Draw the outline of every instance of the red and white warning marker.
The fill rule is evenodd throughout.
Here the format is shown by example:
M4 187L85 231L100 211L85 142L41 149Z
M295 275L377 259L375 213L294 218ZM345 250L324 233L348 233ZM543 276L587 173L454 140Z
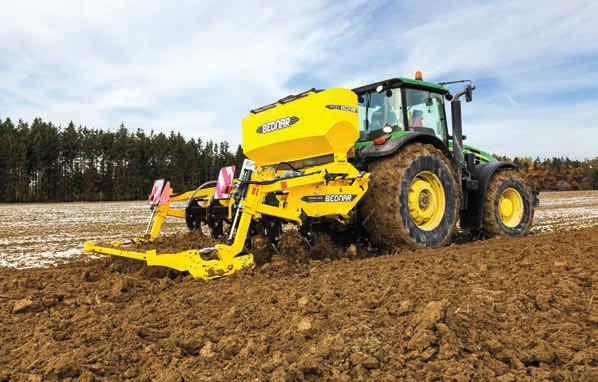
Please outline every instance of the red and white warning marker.
M164 179L159 179L154 182L151 193L148 197L148 200L152 206L162 205L168 202L170 195L171 190L169 181L164 184Z
M156 215L156 207L168 203L170 196L171 189L169 180L165 184L163 179L159 179L154 182L151 193L148 197L149 202L151 207L151 212L147 226L145 232L146 236L150 234L154 218Z
M159 203L160 197L164 183L164 179L159 179L154 182L151 193L149 194L148 199L151 205L156 205Z
M235 172L235 166L228 166L220 169L219 175L215 189L214 199L227 199L231 197L232 186Z

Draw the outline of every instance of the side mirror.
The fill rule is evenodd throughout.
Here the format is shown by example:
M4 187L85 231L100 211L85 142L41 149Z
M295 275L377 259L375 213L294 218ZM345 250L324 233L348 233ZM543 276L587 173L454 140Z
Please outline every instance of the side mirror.
M471 85L467 85L466 89L465 90L465 98L466 102L471 102L472 100L472 95L473 89Z

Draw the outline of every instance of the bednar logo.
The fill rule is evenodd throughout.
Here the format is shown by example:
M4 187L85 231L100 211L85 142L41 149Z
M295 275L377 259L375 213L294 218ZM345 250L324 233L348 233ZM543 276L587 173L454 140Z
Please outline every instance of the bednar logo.
M262 134L268 133L287 128L299 121L299 118L295 116L289 116L291 117L286 117L278 119L274 121L268 122L262 125L257 128L257 133Z
M346 105L326 105L326 109L327 108L331 110L335 110L346 111L350 112L357 113L357 109L354 107Z
M331 194L327 195L314 195L301 197L304 202L312 203L316 202L320 203L341 202L351 202L358 196L354 194Z

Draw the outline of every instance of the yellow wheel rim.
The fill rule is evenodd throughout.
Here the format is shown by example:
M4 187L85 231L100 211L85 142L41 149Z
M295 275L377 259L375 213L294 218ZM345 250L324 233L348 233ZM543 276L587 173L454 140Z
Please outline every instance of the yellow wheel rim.
M427 231L432 230L439 226L445 211L445 205L446 201L444 189L440 180L434 173L424 171L417 174L410 184L408 199L408 204L411 217L416 224L418 228Z
M520 224L523 216L524 208L523 199L519 191L513 188L506 188L500 195L498 203L498 210L500 219L503 224L508 227L511 228L515 227Z

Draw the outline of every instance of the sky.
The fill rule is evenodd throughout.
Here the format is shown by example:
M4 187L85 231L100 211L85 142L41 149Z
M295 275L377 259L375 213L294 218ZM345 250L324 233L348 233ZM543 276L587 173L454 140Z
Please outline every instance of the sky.
M310 88L353 87L392 77L411 77L419 69L427 81L471 79L477 87L473 103L463 104L464 132L468 138L467 143L500 155L545 157L564 156L579 159L598 157L598 1L395 1L391 0L215 1L183 1L69 0L37 1L21 0L3 3L0 15L0 118L31 120L37 116L63 126L72 120L78 125L113 130L123 123L132 130L179 132L188 137L240 143L241 118L251 109Z

